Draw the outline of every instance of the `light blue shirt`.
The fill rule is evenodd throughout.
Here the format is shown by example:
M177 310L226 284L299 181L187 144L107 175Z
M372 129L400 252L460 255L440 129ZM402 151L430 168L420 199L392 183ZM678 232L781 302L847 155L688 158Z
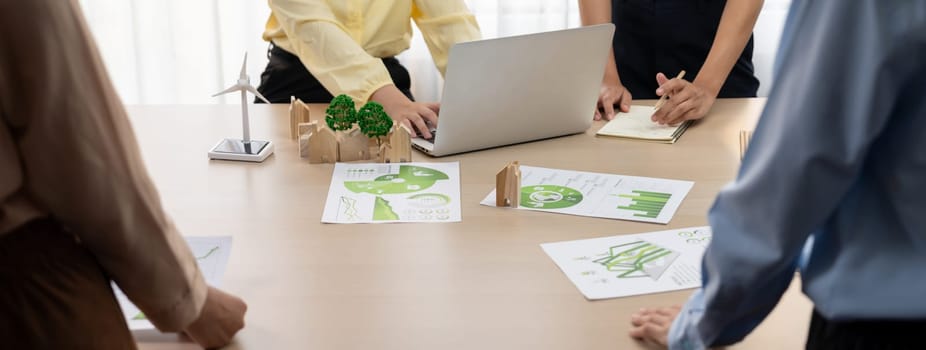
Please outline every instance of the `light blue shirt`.
M885 319L926 319L926 110L926 1L912 0L806 1L793 2L779 58L777 79L735 182L726 187L718 196L709 216L714 235L703 259L703 288L694 293L672 326L669 337L670 349L695 349L739 342L767 316L800 268L804 291L828 320ZM813 236L808 256L800 259L802 247Z

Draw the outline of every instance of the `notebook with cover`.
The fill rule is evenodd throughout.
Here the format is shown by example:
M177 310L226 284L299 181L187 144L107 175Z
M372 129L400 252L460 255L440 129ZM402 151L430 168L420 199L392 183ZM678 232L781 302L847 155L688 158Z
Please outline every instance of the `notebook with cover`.
M663 125L652 122L651 117L654 111L652 106L648 106L632 105L628 113L617 113L614 119L609 122L597 132L597 135L611 136L624 138L663 143L675 143L688 127L691 123L690 119L675 126Z

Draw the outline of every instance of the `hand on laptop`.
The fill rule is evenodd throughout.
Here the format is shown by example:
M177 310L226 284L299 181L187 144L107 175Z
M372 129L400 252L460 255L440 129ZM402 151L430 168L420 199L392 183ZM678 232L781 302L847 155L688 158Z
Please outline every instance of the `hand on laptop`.
M629 112L632 99L631 93L622 85L618 82L614 83L606 82L602 84L600 91L597 108L595 110L594 120L602 120L600 119L610 120L614 118L617 112L614 107L616 104L621 112Z
M371 96L371 100L382 104L386 112L395 122L404 124L412 130L416 130L421 137L428 139L432 137L429 126L436 126L438 117L439 107L439 103L420 103L411 101L393 85L388 85L379 89Z

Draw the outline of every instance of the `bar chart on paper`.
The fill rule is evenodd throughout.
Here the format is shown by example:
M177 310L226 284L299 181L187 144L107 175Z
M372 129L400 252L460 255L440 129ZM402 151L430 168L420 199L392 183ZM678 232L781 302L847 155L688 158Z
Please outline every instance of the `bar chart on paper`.
M519 209L554 212L575 215L660 223L665 224L669 222L685 197L693 186L693 182L678 180L629 176L542 168L521 165L522 183ZM494 206L494 190L480 204Z
M682 201L693 186L693 182L675 180L641 177L621 176L616 178L608 189L608 195L600 201L599 206L595 210L600 214L619 219L663 223L668 223L674 215Z
M633 216L653 219L657 218L671 198L673 194L669 193L652 192L648 191L632 190L630 194L617 194L618 197L630 200L627 205L620 205L616 208L624 210L634 211Z

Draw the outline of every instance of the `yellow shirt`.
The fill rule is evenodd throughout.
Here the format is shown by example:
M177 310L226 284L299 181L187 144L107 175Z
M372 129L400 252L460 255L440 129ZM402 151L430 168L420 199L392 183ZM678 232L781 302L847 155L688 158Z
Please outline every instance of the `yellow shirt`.
M387 70L379 58L395 56L409 48L412 31L410 20L414 20L422 33L437 68L443 74L446 66L449 49L455 43L480 39L478 24L462 0L268 0L272 12L263 35L264 39L299 57L301 61L326 89L334 95L347 94L359 102L366 102L377 89L393 83Z

